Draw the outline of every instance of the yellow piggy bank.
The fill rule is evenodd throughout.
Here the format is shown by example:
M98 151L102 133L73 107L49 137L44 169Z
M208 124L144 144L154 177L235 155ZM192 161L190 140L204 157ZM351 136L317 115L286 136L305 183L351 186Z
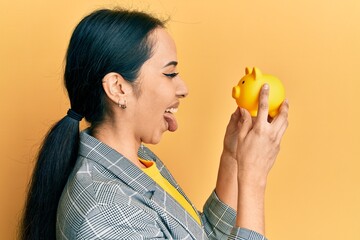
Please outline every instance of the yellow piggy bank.
M281 104L285 99L285 91L283 85L279 79L271 75L263 74L261 72L258 68L254 67L252 71L247 67L245 70L246 75L240 80L237 86L233 87L232 94L233 97L236 101L239 107L247 109L253 117L257 116L259 95L261 87L266 83L270 85L269 100L269 114L272 118L277 115L279 108Z

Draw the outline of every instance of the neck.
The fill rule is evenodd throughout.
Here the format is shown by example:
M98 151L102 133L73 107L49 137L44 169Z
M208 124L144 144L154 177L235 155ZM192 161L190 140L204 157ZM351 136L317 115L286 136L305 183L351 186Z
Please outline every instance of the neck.
M121 129L115 125L108 123L104 123L97 126L92 130L92 136L109 146L121 154L137 166L141 168L145 166L140 162L139 162L137 153L142 141L136 140L134 136L131 136L131 132L129 130Z

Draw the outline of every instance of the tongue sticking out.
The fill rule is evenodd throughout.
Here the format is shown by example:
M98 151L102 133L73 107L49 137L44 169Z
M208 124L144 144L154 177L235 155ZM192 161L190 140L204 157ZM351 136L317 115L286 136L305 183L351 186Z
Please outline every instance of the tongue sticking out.
M172 132L176 131L178 127L178 125L174 115L170 113L165 113L164 116L164 118L168 124L168 130Z

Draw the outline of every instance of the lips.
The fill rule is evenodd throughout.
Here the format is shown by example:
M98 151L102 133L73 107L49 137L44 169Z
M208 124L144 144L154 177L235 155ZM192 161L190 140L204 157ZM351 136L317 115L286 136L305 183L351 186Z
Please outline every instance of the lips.
M167 122L168 128L169 131L173 132L177 130L178 126L174 113L176 113L178 110L179 102L176 102L176 103L172 105L168 108L165 110L164 117L165 121Z

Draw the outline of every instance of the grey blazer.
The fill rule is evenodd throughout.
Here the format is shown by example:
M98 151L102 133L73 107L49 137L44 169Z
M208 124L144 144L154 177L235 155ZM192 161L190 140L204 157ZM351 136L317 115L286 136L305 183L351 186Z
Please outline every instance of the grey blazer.
M108 146L89 135L85 131L80 133L80 142L78 159L75 167L67 182L58 205L57 218L57 239L187 239L236 239L247 240L251 239L258 240L265 239L262 235L250 230L233 227L235 222L236 212L220 201L214 191L204 205L203 213L199 215L203 224L199 225L179 204L140 169L123 156ZM154 161L164 177L190 202L172 176L161 161L145 146L141 146L138 153L141 158Z

